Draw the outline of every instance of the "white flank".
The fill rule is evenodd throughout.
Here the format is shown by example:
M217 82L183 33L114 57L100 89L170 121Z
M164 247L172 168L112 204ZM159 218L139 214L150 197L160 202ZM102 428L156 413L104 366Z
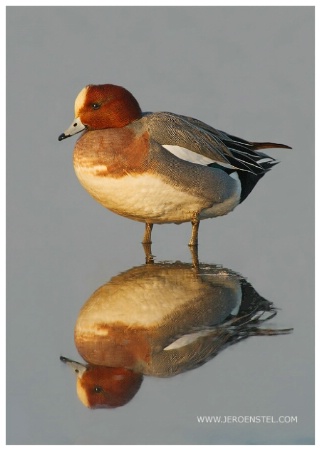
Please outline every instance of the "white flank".
M237 181L240 185L241 188L240 180L237 172L235 171L231 173L230 172L229 176Z
M231 315L236 316L238 314L242 301L242 291L239 285L239 289L237 293L237 296L235 296L236 300L236 304L235 306L230 313Z

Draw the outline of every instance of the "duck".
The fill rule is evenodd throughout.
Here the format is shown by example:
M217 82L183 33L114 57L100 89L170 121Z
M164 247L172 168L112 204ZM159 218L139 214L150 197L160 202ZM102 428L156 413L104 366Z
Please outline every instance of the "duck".
M75 100L75 118L69 128L57 138L61 141L78 133L82 133L74 146L73 161L74 169L79 182L94 199L109 210L119 215L146 224L142 244L152 244L151 235L154 224L178 224L190 222L192 226L191 237L189 243L190 247L197 246L200 220L226 215L245 200L257 183L278 161L259 150L269 148L292 148L287 145L269 142L251 142L214 128L195 118L169 112L143 112L136 98L124 87L111 84L89 84L82 89Z
M292 329L280 329L265 327L265 323L277 315L277 309L273 303L261 296L241 274L217 264L200 264L198 270L194 270L191 264L178 261L158 263L133 267L115 276L94 291L79 310L74 329L74 341L76 348L84 363L63 356L59 359L68 365L76 375L76 387L79 400L88 408L113 408L125 405L136 395L145 376L164 378L170 378L198 368L210 361L227 348L251 336L265 336L290 334Z

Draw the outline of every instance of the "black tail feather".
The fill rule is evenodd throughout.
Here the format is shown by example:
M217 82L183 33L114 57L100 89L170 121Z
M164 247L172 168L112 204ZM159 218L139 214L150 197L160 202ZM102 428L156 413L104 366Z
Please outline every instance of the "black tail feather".
M267 172L275 165L278 164L278 161L272 160L271 161L261 162L260 164L264 170L259 173L254 174L254 173L246 171L237 171L238 176L241 183L241 189L240 204L244 201L253 189L257 183L264 175Z
M209 166L220 169L229 174L237 172L241 185L240 204L244 201L251 192L260 179L275 165L280 162L266 155L260 154L260 158L264 156L269 160L259 162L255 167L255 171L244 169L243 171L239 166L239 161L237 165L239 168L238 170L228 167L224 167L216 163L209 164Z

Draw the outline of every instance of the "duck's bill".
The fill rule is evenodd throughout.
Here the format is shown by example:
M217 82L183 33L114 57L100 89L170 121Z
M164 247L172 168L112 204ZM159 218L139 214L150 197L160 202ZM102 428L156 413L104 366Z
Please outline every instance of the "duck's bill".
M58 137L59 142L60 141L72 136L86 129L86 125L83 124L79 118L76 118L67 130Z
M70 359L63 356L60 356L60 360L66 364L68 366L74 371L76 375L81 377L84 372L85 372L87 368L86 365L83 364Z

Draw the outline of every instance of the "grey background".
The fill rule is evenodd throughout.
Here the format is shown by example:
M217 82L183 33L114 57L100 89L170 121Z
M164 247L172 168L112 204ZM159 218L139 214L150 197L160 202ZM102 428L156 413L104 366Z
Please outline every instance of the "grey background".
M311 444L314 440L314 56L314 7L7 7L7 444L253 444ZM136 96L143 110L165 110L192 116L230 133L252 140L268 140L289 144L294 150L271 150L270 154L282 161L258 185L247 200L228 216L200 223L200 261L223 265L246 276L257 291L281 309L272 324L278 327L294 327L293 335L265 338L251 338L226 350L202 367L169 380L145 378L138 395L126 406L112 411L89 411L77 400L73 376L59 360L60 354L79 360L73 341L73 329L79 309L93 291L119 272L144 263L141 243L143 225L114 215L93 201L79 184L73 172L72 155L75 138L59 143L57 137L72 121L75 96L87 83L108 83L124 85ZM153 252L158 260L190 261L188 246L190 224L157 226L153 231ZM283 425L199 425L195 416L202 415L298 415L298 423Z

